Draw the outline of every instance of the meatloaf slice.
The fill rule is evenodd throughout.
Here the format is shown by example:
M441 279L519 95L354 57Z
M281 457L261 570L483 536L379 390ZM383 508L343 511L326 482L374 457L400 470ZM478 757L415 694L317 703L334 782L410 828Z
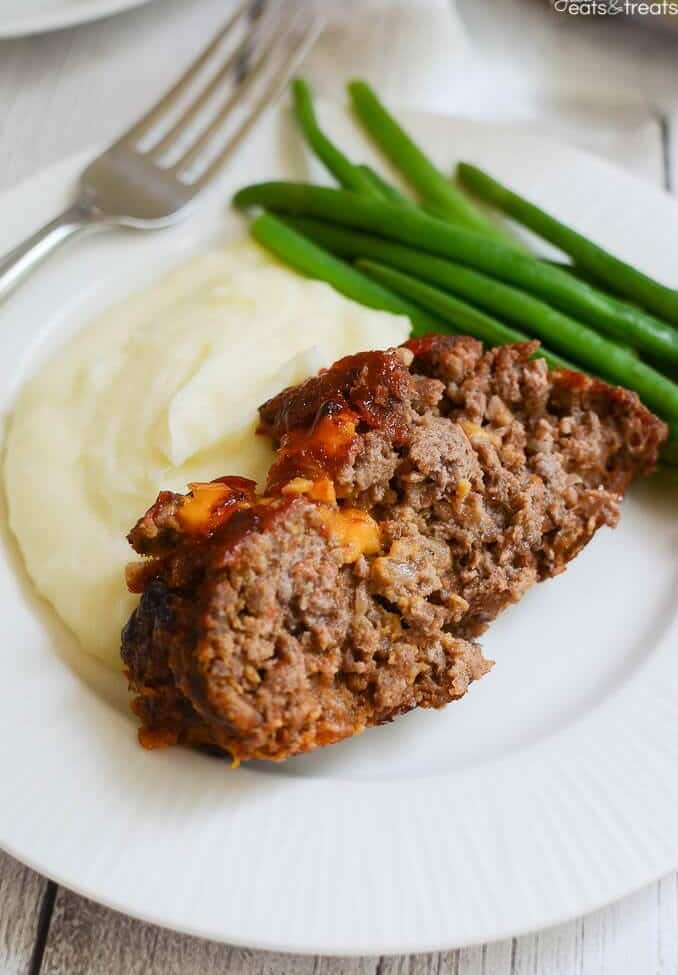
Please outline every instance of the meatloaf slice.
M485 354L473 338L430 336L395 350L351 356L300 386L284 391L260 409L262 431L273 437L278 454L261 497L251 482L233 477L193 486L188 496L164 492L130 533L130 543L144 561L130 566L127 584L143 597L123 633L122 650L146 746L181 742L218 746L236 759L263 758L278 760L340 740L416 707L441 707L460 696L490 667L474 640L506 605L517 600L533 583L561 572L601 525L616 525L622 494L633 476L652 470L667 430L630 392L566 371L549 373L543 360L533 358L537 343L501 347Z

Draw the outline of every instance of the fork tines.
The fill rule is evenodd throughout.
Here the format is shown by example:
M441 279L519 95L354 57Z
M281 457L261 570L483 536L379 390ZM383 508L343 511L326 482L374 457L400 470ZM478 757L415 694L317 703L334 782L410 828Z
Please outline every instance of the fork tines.
M227 23L171 89L118 142L119 147L135 151L182 182L198 189L211 180L268 104L280 94L320 32L321 22L315 0L246 0L239 4Z

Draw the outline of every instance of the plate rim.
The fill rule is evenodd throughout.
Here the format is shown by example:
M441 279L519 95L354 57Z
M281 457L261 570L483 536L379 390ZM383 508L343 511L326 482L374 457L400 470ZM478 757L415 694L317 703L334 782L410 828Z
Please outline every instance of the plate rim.
M350 947L319 948L303 943L296 944L262 940L256 943L230 936L226 939L207 926L203 931L197 926L168 921L161 916L138 910L131 911L114 897L104 897L86 885L66 881L13 851L10 847L0 844L0 850L24 866L73 894L137 922L154 926L168 932L238 949L267 952L292 956L341 958L392 957L449 952L482 946L531 935L566 924L580 917L585 917L629 897L673 872L660 870L641 882L621 891L613 897L593 901L574 913L567 911L561 915L556 914L535 926L530 925L523 928L506 927L489 940L480 935L458 944L451 944L446 940L412 944L405 941L400 947L393 947L393 942L374 942L354 948Z

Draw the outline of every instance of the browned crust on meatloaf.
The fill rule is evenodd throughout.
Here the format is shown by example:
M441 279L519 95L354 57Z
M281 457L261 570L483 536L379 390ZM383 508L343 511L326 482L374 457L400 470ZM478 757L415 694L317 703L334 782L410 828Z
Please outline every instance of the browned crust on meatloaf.
M616 525L622 494L633 477L652 470L667 429L632 393L568 371L549 373L543 360L532 358L537 343L501 347L484 354L479 343L470 338L433 336L408 342L403 349L354 356L261 406L261 425L279 450L262 499L249 481L226 478L184 496L164 492L129 535L132 546L148 560L130 569L129 583L143 598L123 634L122 651L146 745L180 742L215 745L237 758L283 758L343 739L418 706L440 707L462 695L489 667L474 640L506 605L517 600L535 582L561 572L601 525Z

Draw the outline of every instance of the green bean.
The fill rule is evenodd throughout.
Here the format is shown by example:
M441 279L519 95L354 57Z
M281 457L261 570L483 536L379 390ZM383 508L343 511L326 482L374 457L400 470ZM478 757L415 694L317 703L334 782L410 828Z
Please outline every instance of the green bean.
M660 415L678 422L678 386L640 361L626 350L575 321L562 316L556 331L547 320L537 329L533 321L533 329L539 337L557 345L557 349L595 374L619 384L636 390L643 401ZM357 266L383 284L441 315L441 309L424 300L426 295L435 290L408 275L376 262L358 260Z
M549 258L540 258L547 266L555 267L575 275L592 284L600 285L600 281L595 281L586 270L580 267L574 263L568 260Z
M628 308L632 303L628 301L618 292L613 291L609 286L602 285L600 281L596 280L591 273L577 265L569 262L550 259L542 260L548 266L553 267L571 275L594 290L601 292L611 301L618 301L620 306L620 314L624 317L628 312ZM636 312L640 312L644 321L648 314L638 305L634 305ZM667 323L659 320L663 328L667 328ZM649 316L653 322L658 321L655 317Z
M421 209L430 216L443 221L449 222L449 219L444 209L438 203L427 200L423 200L420 204Z
M455 223L449 217L445 210L438 202L425 199L420 204L420 208L428 215L442 221ZM532 254L529 248L516 238L508 230L504 231L501 227L501 233L496 235L496 239L519 252L528 255Z
M257 206L294 215L310 216L365 230L399 241L477 269L541 298L551 305L623 342L650 352L663 361L678 362L678 334L667 324L588 285L567 272L482 235L424 214L420 209L398 207L379 199L363 197L350 192L296 183L273 182L255 185L240 191L234 199L235 204L242 207Z
M550 259L542 259L547 266L554 267L570 274L574 276L578 279L593 287L600 287L600 282L594 279L589 272L575 264L565 261ZM618 292L614 297L619 297ZM612 296L612 291L608 293Z
M659 283L636 268L617 258L601 247L519 195L510 190L476 167L462 163L457 168L457 175L462 184L486 202L491 204L562 250L597 279L630 299L634 300L654 313L678 324L678 291Z
M413 207L417 205L400 191L400 190L383 178L378 172L368 165L360 164L357 168L361 170L372 183L382 197L389 202L403 206Z
M451 183L445 176L427 157L384 106L369 85L361 81L353 81L348 86L353 109L369 135L395 167L418 192L422 198L436 204L449 220L474 229L490 236L506 240L506 235L468 199L462 191Z
M255 240L291 267L309 277L324 281L349 298L365 306L409 317L413 327L412 334L418 335L439 331L450 331L442 320L378 284L349 265L339 260L299 234L269 213L259 216L251 225L250 232Z
M302 79L296 79L292 85L294 107L296 118L305 137L316 156L320 159L341 185L348 189L373 195L381 195L372 182L359 167L353 164L319 127L314 109L312 91L307 82Z

